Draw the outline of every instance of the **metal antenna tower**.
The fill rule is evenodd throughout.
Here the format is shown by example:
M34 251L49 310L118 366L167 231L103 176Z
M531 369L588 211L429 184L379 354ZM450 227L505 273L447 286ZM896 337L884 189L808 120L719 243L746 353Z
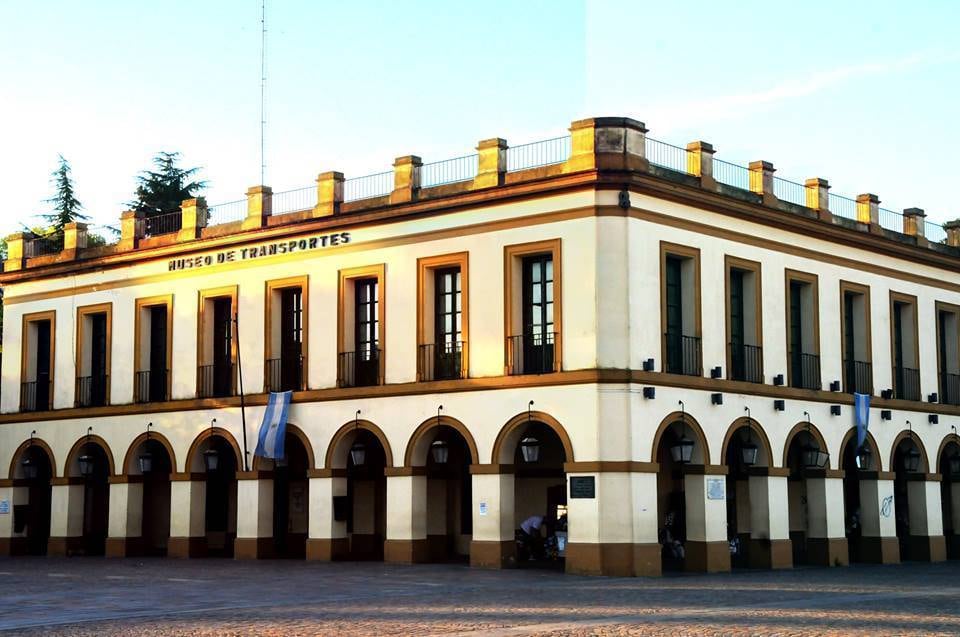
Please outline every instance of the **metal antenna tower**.
M266 123L265 112L266 58L266 14L265 12L266 0L261 0L261 56L260 115L260 158L261 162L260 171L260 185L266 184L265 177L266 164L265 155L265 127Z

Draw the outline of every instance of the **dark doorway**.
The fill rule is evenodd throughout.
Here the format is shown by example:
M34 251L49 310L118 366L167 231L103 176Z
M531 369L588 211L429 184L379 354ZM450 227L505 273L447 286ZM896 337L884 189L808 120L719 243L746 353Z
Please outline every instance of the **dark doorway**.
M524 429L514 452L514 503L515 535L517 542L517 563L519 567L545 568L562 570L565 566L568 522L566 475L562 466L568 459L561 439L551 427L538 421L531 421ZM542 518L541 529L524 528L525 522L538 517Z
M170 530L170 474L172 470L169 454L163 444L153 439L148 439L140 447L138 457L135 461L142 465L139 456L149 456L150 467L148 472L142 474L142 540L141 553L150 556L166 556Z
M274 473L273 526L274 550L276 557L304 559L305 555L308 530L309 481L307 476L308 462L307 453L299 438L288 433L285 437L285 459L275 463Z
M25 450L20 460L22 472L27 485L28 497L26 508L21 510L21 519L25 525L26 543L23 550L28 555L46 555L50 532L51 482L53 471L48 456L40 447L32 446ZM17 522L17 511L15 507L15 531Z
M472 532L472 482L469 470L471 459L469 447L461 434L453 427L442 425L430 430L433 440L427 454L426 464L427 484L427 535L429 560L433 562L468 562Z
M221 436L213 436L208 439L210 443L208 449L216 452L217 466L213 471L208 467L206 474L205 525L207 552L208 556L225 557L232 557L234 540L236 536L237 483L236 479L237 463L233 447Z
M109 486L108 479L110 472L109 461L103 448L94 443L86 443L79 450L79 460L83 482L83 537L82 550L85 555L104 555L109 519ZM83 474L83 466L90 467L87 474Z
M383 560L386 531L386 478L384 473L386 458L384 450L378 438L367 430L359 430L348 455L347 468L347 531L349 539L350 560Z

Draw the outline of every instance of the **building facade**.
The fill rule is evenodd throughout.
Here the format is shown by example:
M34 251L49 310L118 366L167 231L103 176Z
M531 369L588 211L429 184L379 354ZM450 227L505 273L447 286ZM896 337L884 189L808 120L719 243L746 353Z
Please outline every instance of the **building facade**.
M119 243L87 248L84 225L69 225L62 247L14 234L2 275L5 309L0 426L0 505L0 551L13 553L384 559L395 563L465 559L480 567L516 565L515 529L529 515L544 515L549 531L567 525L566 571L591 574L650 575L670 568L719 572L733 568L943 559L959 555L960 471L960 235L956 224L928 224L918 208L893 214L873 195L832 197L826 180L782 181L766 161L743 167L721 162L704 141L679 148L649 139L642 123L621 117L574 121L568 137L510 148L503 139L484 140L473 156L427 165L415 156L397 158L392 172L354 179L324 172L310 189L277 194L262 185L248 190L246 202L208 207L202 199L185 201L179 212L146 219L125 212ZM292 391L285 459L275 463L252 455L269 391ZM860 445L854 422L854 393L871 395L868 433Z

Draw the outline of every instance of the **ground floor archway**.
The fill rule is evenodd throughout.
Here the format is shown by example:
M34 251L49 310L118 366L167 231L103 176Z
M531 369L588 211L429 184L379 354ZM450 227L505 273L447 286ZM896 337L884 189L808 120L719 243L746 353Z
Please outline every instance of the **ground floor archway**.
M9 477L14 480L14 494L12 506L14 537L11 542L11 554L46 555L50 535L52 482L55 470L55 464L48 446L43 441L30 439L14 456Z
M288 432L285 436L284 446L285 456L283 460L273 463L273 552L276 557L301 559L305 556L309 519L308 515L309 489L308 470L311 466L307 450L299 437Z
M947 557L949 559L960 559L960 438L953 434L941 443L938 459L938 468L941 475L941 510Z
M125 554L135 554L149 556L163 556L167 555L170 532L171 502L171 486L170 477L175 465L172 449L164 437L155 433L141 435L132 443L125 459L125 469L127 477L126 503L127 507L141 512L139 529L127 527L119 530L128 546Z

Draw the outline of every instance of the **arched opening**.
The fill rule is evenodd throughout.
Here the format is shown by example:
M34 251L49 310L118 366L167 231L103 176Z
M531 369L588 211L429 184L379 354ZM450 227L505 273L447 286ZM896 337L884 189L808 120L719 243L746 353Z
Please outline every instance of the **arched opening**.
M312 468L308 452L300 437L287 431L284 441L284 458L280 461L258 459L260 468L269 469L272 464L273 476L273 531L274 553L275 557L303 559L306 553L306 543L309 527L308 511L309 495L308 469Z
M926 472L925 454L917 439L910 432L905 435L901 434L895 444L892 462L892 468L895 474L894 485L894 508L897 536L902 560L923 560L912 540L911 507L911 482L924 478L922 474ZM914 506L920 506L924 503L918 502Z
M236 535L237 507L237 481L236 476L239 460L234 444L224 436L214 432L200 440L191 456L190 470L204 475L204 530L206 555L213 557L232 557Z
M825 443L819 432L806 423L796 426L789 439L785 460L785 464L789 471L788 488L789 516L789 528L794 565L816 564L817 552L812 552L810 547L811 511L808 495L808 484L807 480L811 473L823 475L828 466L829 457Z
M428 559L433 562L468 561L472 534L472 482L468 467L473 461L470 447L462 434L456 429L448 425L440 425L431 428L423 437L421 443L425 448L424 458L415 460L424 463L427 481L427 502L426 507L427 527Z
M863 512L861 502L862 493L861 482L869 472L870 478L875 480L880 461L872 436L865 438L862 445L858 444L856 432L852 430L842 447L841 468L844 472L843 485L845 520L845 533L847 540L850 562L871 562L876 560L868 558L869 547L865 545L863 531Z
M166 556L170 532L171 490L170 475L173 471L173 460L167 444L154 434L149 436L142 436L133 444L126 460L126 472L131 478L130 508L135 507L137 503L133 501L136 497L134 476L139 476L139 482L142 514L140 529L141 534L137 553L149 556Z
M948 559L960 559L960 438L954 435L942 443L938 465L942 480L940 484L941 492L941 508L947 555Z
M347 497L340 506L335 498L334 513L336 519L346 518L347 534L349 544L349 560L383 560L386 534L386 484L385 469L387 465L386 451L378 436L368 429L357 429L355 433L345 437L343 442L349 445L346 461L347 481ZM346 511L339 511L338 506L345 507Z
M569 461L564 441L553 427L543 422L531 419L516 428L509 439L516 440L511 459L514 467L514 517L516 528L518 566L563 569L565 565L565 553L567 537L567 491L564 464Z
M24 538L23 542L15 542L12 546L12 552L34 555L46 555L50 532L50 520L52 487L51 482L54 470L53 460L45 447L35 443L31 440L23 450L14 456L14 464L11 469L11 476L14 480L14 495L13 508L15 536Z
M78 548L85 555L104 555L109 524L109 477L111 473L111 461L106 450L98 441L88 440L75 447L68 465L69 477L80 479L81 483L83 509L82 540Z
M682 414L673 414L663 423L656 439L655 458L658 464L657 487L658 538L661 546L662 570L667 571L687 570L687 503L685 493L685 471L689 465L703 466L709 461L699 428L693 427Z
M757 423L747 419L743 419L732 425L725 444L724 462L728 470L726 481L727 537L730 544L731 568L745 568L770 561L758 555L751 556L751 549L759 550L759 546L755 547L752 540L754 536L750 482L751 475L762 476L756 469L769 467L770 461L769 447L763 434Z

